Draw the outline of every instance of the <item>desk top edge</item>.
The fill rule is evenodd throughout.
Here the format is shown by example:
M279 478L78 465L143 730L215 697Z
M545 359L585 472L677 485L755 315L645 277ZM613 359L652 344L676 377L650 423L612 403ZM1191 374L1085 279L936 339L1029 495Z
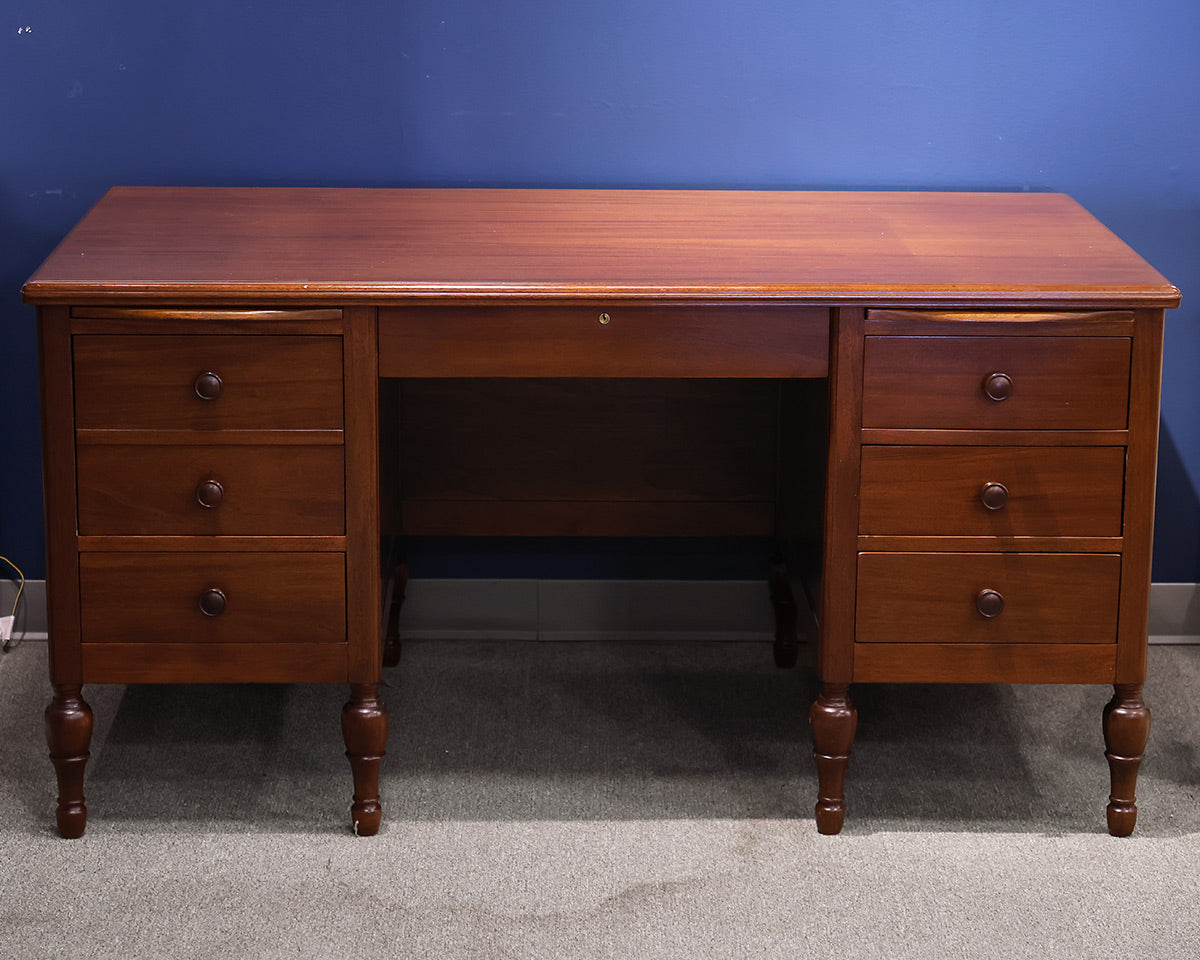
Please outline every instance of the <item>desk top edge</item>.
M605 299L920 306L1174 307L1179 291L1076 202L1063 194L891 191L589 190L458 188L294 188L114 187L95 205L32 276L21 292L28 303L354 303L431 300L529 302Z

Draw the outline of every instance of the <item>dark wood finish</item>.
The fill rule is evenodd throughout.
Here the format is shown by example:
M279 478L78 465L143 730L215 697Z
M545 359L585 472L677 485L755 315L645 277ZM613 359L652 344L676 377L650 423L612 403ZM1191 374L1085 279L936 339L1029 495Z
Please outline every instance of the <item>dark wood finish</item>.
M276 310L199 308L184 310L167 310L148 308L110 308L91 306L70 309L72 333L80 335L179 336L228 336L341 337L344 332L343 309L282 309ZM304 319L311 315L317 315L319 319ZM166 320L176 314L182 318Z
M955 336L973 335L1066 336L1131 336L1133 332L1133 313L1129 311L1043 311L1028 309L1007 311L985 310L910 310L870 309L867 314L865 330L869 334L882 334L928 336L939 335L938 326L942 325Z
M855 678L853 661L855 602L853 585L856 577L860 455L859 444L862 398L862 330L864 311L853 308L833 310L831 329L831 356L829 417L830 421L824 524L821 599L818 613L821 628L818 671L825 684L848 684Z
M721 377L765 378L825 376L828 362L828 317L825 309L810 307L782 308L706 306L653 307L599 302L561 307L385 307L380 310L379 362L381 377Z
M811 715L820 776L819 829L835 833L844 818L844 777L855 729L848 685L856 681L1116 683L1118 697L1105 722L1114 765L1114 833L1131 827L1145 650L1162 314L1180 293L1075 203L1060 195L892 193L114 188L72 232L23 289L39 309L55 721L50 746L58 761L83 755L59 743L79 734L83 682L350 681L345 730L355 781L354 822L359 833L375 831L386 718L378 698L383 632L380 538L396 534L399 503L408 533L776 534L795 557L821 556L819 672L824 686ZM398 376L438 394L430 378L604 377L654 391L665 377L690 379L687 402L671 407L588 408L597 380L534 407L539 442L528 446L517 411L445 399L409 411L401 432ZM179 639L171 616L154 625L113 599L144 579L150 592L217 563L239 569L239 585L193 584L188 615L208 626L239 622L245 583L292 597L287 614L229 641ZM207 531L186 514L228 518L244 484L213 469L188 478L186 508L129 493L145 476L164 476L181 451L245 464L265 493L246 517ZM292 488L267 469L298 447L326 466L303 470L324 517L315 536ZM64 834L83 831L82 763L69 762ZM338 566L300 599L302 577L276 576L278 563ZM312 643L304 605L315 596L342 633ZM136 635L81 643L96 636L98 617ZM932 581L963 593L918 599ZM975 582L970 571L1013 576Z
M819 787L815 814L818 831L827 835L839 833L843 826L845 814L845 778L857 724L857 712L848 697L849 685L825 682L810 711L810 723L813 742L813 752L818 771Z
M1042 430L1032 429L1010 430L871 428L866 428L860 433L863 444L888 445L962 444L970 446L1006 446L1075 447L1105 445L1122 447L1128 440L1128 430Z
M108 192L25 285L24 294L30 301L101 305L171 304L306 305L422 298L451 301L525 298L772 301L883 306L965 306L1089 309L1178 305L1179 292L1073 200L1063 195L973 193L582 190L503 190L115 187Z
M382 585L380 571L381 529L379 435L379 404L376 344L376 312L373 308L356 307L345 310L346 410L346 588L347 592L346 621L349 641L347 677L350 683L376 683L380 676L383 632L382 609Z
M187 447L113 444L78 446L79 534L88 536L211 535L342 535L345 530L344 474L343 449L338 446L273 446L269 448L198 443ZM206 484L219 483L223 491L218 504L210 507L200 503Z
M1131 340L1117 337L888 337L868 336L864 348L863 426L872 428L1067 429L1124 429L1127 421ZM1010 383L1005 399L996 400L986 393L986 382L1003 375Z
M87 306L70 310L73 318L110 321L103 325L107 331L117 327L111 321L127 321L136 325L136 332L146 333L153 332L153 326L168 327L173 331L197 322L201 325L197 332L203 334L210 333L224 322L233 321L232 332L242 335L268 327L281 336L292 334L294 330L279 328L282 323L286 328L296 323L304 334L310 334L323 326L318 321L332 321L339 330L343 311L337 308L291 309L222 309L210 306L198 309L178 308L99 307Z
M564 500L772 502L775 498L778 388L774 381L734 380L574 380L552 379L490 380L433 379L403 382L400 481L404 500Z
M401 502L405 532L410 535L469 536L681 537L703 535L715 537L755 536L769 538L774 528L774 505L770 501L741 503L700 501L664 502L593 500L552 501L408 500Z
M900 536L985 536L1118 537L1122 534L1125 458L1123 447L1074 447L1070 448L864 445L862 450L859 528L861 534Z
M930 683L1112 683L1116 662L1116 645L1092 643L1075 644L1057 643L904 643L861 643L854 646L854 676L859 682Z
M611 535L771 534L777 481L778 384L774 381L742 380L688 381L677 380L441 379L402 382L400 487L405 530L410 534Z
M402 653L402 638L399 626L401 611L405 600L409 576L407 562L398 562L394 571L392 583L392 593L387 608L387 616L382 655L382 667L393 667L399 664Z
M371 836L378 832L382 817L379 786L379 775L387 738L387 716L385 704L378 698L378 684L351 684L351 695L342 712L342 730L354 781L354 791L351 815L354 833L359 836Z
M789 668L795 666L798 658L799 648L797 603L792 591L790 579L786 564L781 556L772 557L770 566L769 583L770 596L775 622L773 653L775 664L781 668Z
M50 642L49 649L50 677L52 684L78 688L84 681L80 649L79 569L76 537L78 526L77 513L74 429L74 388L68 310L56 307L43 307L38 310L38 334L42 422L43 484L47 556L47 611Z
M348 643L307 642L304 633L290 637L279 637L265 643L163 642L82 644L82 663L90 683L268 683L345 682L347 671Z
M76 442L81 445L121 444L133 446L210 444L216 442L226 446L342 446L345 433L340 429L290 430L231 430L211 431L183 430L76 429Z
M346 639L346 582L343 554L273 552L269 553L133 553L87 554L81 555L81 594L84 644L176 642L269 644L276 642L344 643ZM201 597L214 588L225 594L225 611L218 616L205 616L200 609Z
M1152 559L1153 515L1156 477L1163 325L1163 311L1142 310L1135 314L1137 329L1134 345L1131 380L1130 433L1127 450L1126 513L1128 519L1123 550L1123 570L1116 684L1143 684L1146 676L1146 639Z
M1123 542L1122 537L1077 537L978 535L974 536L860 536L857 543L860 551L877 553L922 551L937 552L985 552L1054 553L1120 553Z
M778 480L776 486L776 537L786 544L787 562L791 565L802 563L805 569L793 571L811 578L820 574L828 463L830 416L830 385L827 379L782 380L779 393L778 436Z
M198 430L277 429L341 429L343 424L342 342L338 337L176 336L84 335L74 337L76 424L81 430L96 428ZM219 377L221 386L214 400L199 396L205 376Z
M123 552L131 553L168 552L206 553L211 552L262 552L268 545L272 552L344 552L346 540L345 536L289 536L266 539L253 536L160 536L148 537L126 536L82 536L77 538L80 553Z
M89 747L93 730L93 716L91 708L83 698L79 685L55 683L54 696L45 713L45 728L51 761L55 769L58 788L58 796L56 817L58 830L64 838L73 839L81 837L86 828L87 810L83 789L85 767L90 756Z
M1151 715L1143 700L1141 684L1114 684L1114 695L1103 710L1103 727L1107 760L1110 768L1111 790L1106 812L1109 832L1115 836L1128 836L1133 832L1137 819L1136 796L1137 776L1148 738L1151 722Z
M1117 607L1121 570L1119 555L922 553L894 554L863 553L859 555L856 630L857 643L950 642L973 643L1116 643ZM1004 599L1003 613L989 618L980 614L976 602L981 591L996 590Z

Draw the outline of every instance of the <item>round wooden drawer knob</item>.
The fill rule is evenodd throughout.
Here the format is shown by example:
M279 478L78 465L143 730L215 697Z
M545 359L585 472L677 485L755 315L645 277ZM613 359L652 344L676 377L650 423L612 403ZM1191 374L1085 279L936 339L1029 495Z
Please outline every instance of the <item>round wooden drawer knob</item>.
M198 375L194 382L194 389L197 396L204 401L215 400L220 396L223 384L220 376L212 372L205 372Z
M1013 393L1013 379L1003 372L994 372L985 377L982 385L985 393L991 400L999 402L1008 399Z
M992 619L999 616L1003 612L1005 605L1005 600L999 592L991 589L984 589L979 592L976 598L976 607L980 615L987 619Z
M1010 493L1004 484L996 482L990 482L983 485L980 491L979 497L983 506L990 511L1000 511L1007 505Z
M226 595L219 588L209 588L201 593L198 600L199 608L204 615L210 617L216 617L222 614L226 607Z
M201 506L208 509L213 509L219 506L223 498L223 486L216 480L207 480L200 483L196 489L196 499Z

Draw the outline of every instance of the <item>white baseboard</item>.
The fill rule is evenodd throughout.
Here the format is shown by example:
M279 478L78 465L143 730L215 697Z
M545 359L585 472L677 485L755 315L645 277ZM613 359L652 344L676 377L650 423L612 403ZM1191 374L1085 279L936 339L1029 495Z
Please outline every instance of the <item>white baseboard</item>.
M36 640L45 641L48 636L47 630L46 591L44 580L30 580L25 583L16 611L13 634L13 638L19 640ZM7 616L12 612L18 589L18 583L6 580L0 580L0 615Z
M1192 583L1152 583L1150 598L1148 629L1150 643L1190 644L1200 644L1200 584Z
M702 636L707 639L767 641L773 638L773 619L765 581L722 581L414 580L409 583L401 620L402 636L421 639L462 638L569 640L631 639L683 639ZM1200 583L1164 583L1151 586L1148 642L1155 644L1200 644ZM45 581L27 581L17 613L14 636L26 640L47 640ZM16 584L0 580L0 611L7 613L15 598Z

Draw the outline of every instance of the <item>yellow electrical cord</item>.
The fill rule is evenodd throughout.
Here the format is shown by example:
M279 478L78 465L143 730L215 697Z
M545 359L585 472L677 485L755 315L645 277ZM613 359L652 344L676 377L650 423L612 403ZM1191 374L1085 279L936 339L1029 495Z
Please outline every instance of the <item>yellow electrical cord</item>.
M20 578L20 583L13 604L11 615L15 620L16 613L25 583L25 576L18 566L6 557L0 556L0 560L7 564L17 573ZM7 649L11 641L11 637L3 642L3 648Z

